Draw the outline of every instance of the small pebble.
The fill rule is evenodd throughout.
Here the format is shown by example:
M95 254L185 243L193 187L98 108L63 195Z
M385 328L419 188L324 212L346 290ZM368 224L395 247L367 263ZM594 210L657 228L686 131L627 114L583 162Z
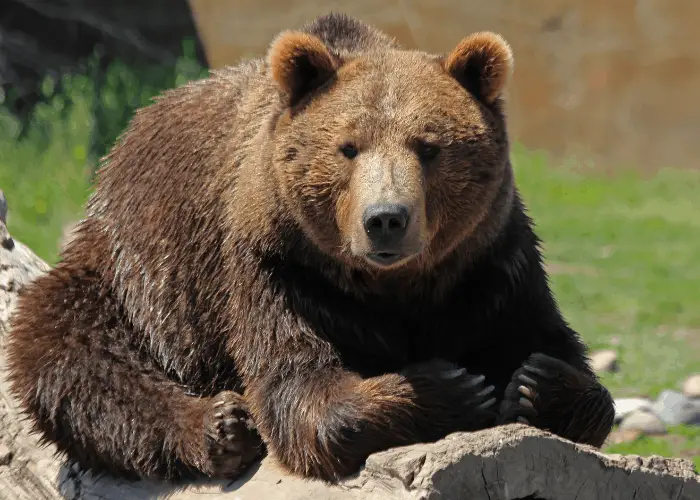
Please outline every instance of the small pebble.
M639 410L652 411L652 402L646 399L640 398L621 398L615 400L615 417L614 422L618 423L631 413Z
M595 352L590 355L591 366L594 372L598 374L613 372L618 371L617 354L614 350L603 350Z
M638 410L629 414L620 424L620 429L625 430L636 430L648 435L661 434L665 434L667 431L665 424L658 416L651 412L642 410Z
M606 444L606 445L610 445L623 443L630 442L635 440L642 435L642 432L637 429L632 429L628 428L626 429L618 429L611 432Z
M700 425L700 400L695 400L691 399L677 391L665 390L659 396L657 400L652 406L653 410L666 425L672 426L681 424Z
M686 379L683 385L683 391L684 395L690 398L700 398L700 374L695 374Z

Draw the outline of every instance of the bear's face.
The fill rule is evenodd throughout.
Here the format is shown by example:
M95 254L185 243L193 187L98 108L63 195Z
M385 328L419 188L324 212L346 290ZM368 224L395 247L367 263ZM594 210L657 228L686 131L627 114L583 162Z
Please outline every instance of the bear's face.
M445 58L414 51L390 50L367 54L343 61L328 50L320 40L308 34L291 32L281 35L271 48L268 60L274 77L288 106L275 125L274 166L281 193L301 228L322 251L352 266L384 271L415 266L431 267L468 236L484 218L503 183L509 166L506 129L499 99L511 70L511 51L498 35L483 33L466 38Z

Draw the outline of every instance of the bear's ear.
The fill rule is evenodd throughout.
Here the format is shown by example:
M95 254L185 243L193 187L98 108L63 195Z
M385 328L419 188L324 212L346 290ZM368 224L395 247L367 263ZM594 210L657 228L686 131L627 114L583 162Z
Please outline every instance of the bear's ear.
M492 104L502 93L513 71L513 55L509 44L498 34L490 32L477 32L463 39L447 57L443 59L443 65L446 71L473 95L487 104Z
M271 69L272 77L288 99L288 105L293 106L306 94L326 82L335 74L340 62L327 48L319 38L303 32L288 31L281 34L272 44L268 53L268 63Z

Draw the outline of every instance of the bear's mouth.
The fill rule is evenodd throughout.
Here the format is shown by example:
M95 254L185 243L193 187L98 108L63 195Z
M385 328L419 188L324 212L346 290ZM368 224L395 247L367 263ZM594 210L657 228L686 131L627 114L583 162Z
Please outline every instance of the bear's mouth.
M387 252L376 252L367 254L367 259L375 265L382 267L386 267L391 265L399 261L402 257L401 253Z

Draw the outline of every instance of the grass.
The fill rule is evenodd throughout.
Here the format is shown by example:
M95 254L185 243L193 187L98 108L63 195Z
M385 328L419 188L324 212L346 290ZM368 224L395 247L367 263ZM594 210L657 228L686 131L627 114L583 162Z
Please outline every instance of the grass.
M700 308L698 304L698 285L700 278L700 172L662 170L652 177L644 178L634 172L622 172L614 177L598 173L548 168L543 155L528 154L518 149L515 156L517 180L544 242L545 258L550 270L552 285L561 309L574 328L581 332L591 349L613 348L619 353L619 373L604 375L603 380L618 398L631 395L654 397L663 389L678 389L687 376L700 368Z
M618 352L620 369L617 373L603 375L602 380L615 397L642 396L654 398L664 389L680 389L684 378L700 370L700 308L698 304L698 285L700 279L700 172L665 169L650 177L631 171L621 172L613 177L601 173L554 169L547 165L546 157L518 149L514 156L517 180L544 242L545 259L550 271L552 286L562 311L592 349L613 349ZM609 452L644 455L681 456L692 459L700 471L700 427L678 426L669 429L669 435L660 437L642 436L628 443L615 444L606 448Z
M59 240L64 226L82 216L82 207L89 194L89 181L100 157L106 152L126 125L134 110L149 103L160 91L206 75L208 71L196 62L193 42L187 39L183 44L183 53L175 65L151 65L146 68L133 68L117 62L109 66L106 71L99 71L96 58L89 61L83 74L67 76L58 81L47 78L41 88L47 103L38 105L28 125L21 123L0 106L0 188L4 190L10 207L8 221L10 231L50 264L56 262ZM4 96L0 95L0 105Z
M87 161L93 119L88 99L78 99L68 108L64 100L55 99L51 104L38 107L26 138L17 140L21 127L20 123L4 111L0 111L0 128L10 133L0 134L0 185L9 203L8 228L21 241L50 263L55 263L58 248L57 243L61 234L63 225L80 216L83 203L87 200L89 172ZM85 81L77 81L74 92L89 95L89 88Z
M550 166L545 156L516 148L513 155L518 183L543 240L546 261L551 273L552 285L563 312L592 349L613 348L619 352L620 372L602 377L615 396L655 396L665 388L678 389L685 378L698 369L700 354L700 309L697 305L700 259L700 173L667 169L646 178L633 171L620 172L613 176ZM26 136L18 140L21 125L0 109L0 188L4 189L10 206L9 230L49 263L55 263L63 225L80 217L88 194L93 158L111 144L135 107L145 104L159 90L205 74L203 70L185 64L178 68L145 77L122 66L112 70L104 80L105 88L98 89L90 76L75 76L61 83L62 92L53 96L50 103L39 107ZM700 469L700 429L678 426L666 437L644 437L608 448L612 452L692 457Z

